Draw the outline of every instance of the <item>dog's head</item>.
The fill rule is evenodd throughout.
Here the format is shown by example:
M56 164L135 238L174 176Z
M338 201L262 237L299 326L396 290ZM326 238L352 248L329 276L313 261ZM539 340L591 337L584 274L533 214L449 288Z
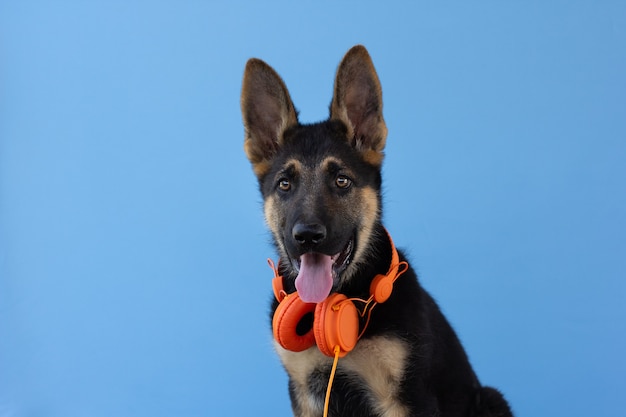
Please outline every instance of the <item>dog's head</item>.
M301 298L308 302L318 302L348 281L368 254L375 224L380 221L380 171L387 131L382 114L382 95L380 83L369 54L363 46L354 46L344 57L337 70L329 119L324 122L307 125L300 124L288 91L280 76L263 61L254 58L248 61L244 75L241 102L245 132L245 151L258 178L264 201L265 217L280 253L288 277L293 278Z

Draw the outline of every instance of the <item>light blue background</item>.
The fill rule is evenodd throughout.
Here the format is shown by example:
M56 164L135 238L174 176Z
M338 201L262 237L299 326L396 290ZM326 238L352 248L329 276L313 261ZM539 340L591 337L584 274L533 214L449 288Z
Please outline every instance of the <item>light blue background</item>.
M271 274L265 258L275 256L264 226L256 181L242 151L243 131L238 107L244 62L252 55L266 60L284 77L304 122L326 118L336 64L356 42L367 45L382 81L389 134L384 179L386 225L460 335L481 380L504 390L518 416L615 416L624 413L626 381L626 3L597 1L463 2L347 2L60 1L2 1L0 15L0 417L289 415L285 375L273 351L267 316Z

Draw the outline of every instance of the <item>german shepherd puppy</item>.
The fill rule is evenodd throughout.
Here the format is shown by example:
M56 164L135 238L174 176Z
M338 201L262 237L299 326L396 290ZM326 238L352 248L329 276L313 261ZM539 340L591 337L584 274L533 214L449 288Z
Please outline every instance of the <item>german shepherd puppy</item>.
M264 203L264 214L280 257L276 273L281 282L271 309L273 317L284 294L297 294L306 305L318 306L335 292L364 302L357 319L358 340L349 352L342 352L330 390L330 400L324 400L333 364L333 353L325 354L316 345L290 349L277 342L276 349L289 376L289 391L294 415L302 417L321 416L326 406L331 416L481 416L513 416L507 402L497 390L480 384L455 333L429 294L421 287L413 269L398 272L400 263L407 266L404 254L396 251L390 237L381 222L381 167L387 131L383 117L381 85L369 54L363 46L355 46L346 53L337 70L329 120L302 125L284 82L270 66L258 59L249 59L245 69L241 99L245 138L244 147L258 180ZM395 266L396 272L390 296L365 313L374 277L387 274ZM298 337L308 333L320 314L311 310L295 326Z

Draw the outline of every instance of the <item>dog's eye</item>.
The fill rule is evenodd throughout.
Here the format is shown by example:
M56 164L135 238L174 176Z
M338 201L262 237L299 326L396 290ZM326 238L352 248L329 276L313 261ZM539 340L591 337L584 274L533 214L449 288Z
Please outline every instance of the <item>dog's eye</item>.
M344 189L349 187L352 183L352 182L348 177L341 175L336 178L336 184L339 188L343 188Z
M278 188L283 191L289 191L291 188L291 184L289 180L284 178L282 179L280 179L278 183Z

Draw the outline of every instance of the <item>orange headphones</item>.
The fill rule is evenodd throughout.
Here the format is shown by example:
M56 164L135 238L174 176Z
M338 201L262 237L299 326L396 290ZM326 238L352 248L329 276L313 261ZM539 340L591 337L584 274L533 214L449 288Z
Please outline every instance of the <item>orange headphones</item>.
M307 349L316 344L321 352L330 357L334 357L337 352L339 357L343 357L354 348L358 340L366 329L373 308L376 304L385 302L391 295L395 280L407 270L408 266L407 262L400 262L398 253L389 235L392 251L392 258L390 268L385 275L379 274L374 278L370 286L370 296L368 300L347 297L343 294L337 293L332 293L321 303L306 303L301 300L297 292L287 294L283 288L283 279L271 260L267 260L274 272L272 283L275 296L279 303L272 320L273 334L276 341L284 348L291 351L299 352ZM303 335L297 333L297 326L307 314L313 314L313 328ZM364 317L367 313L367 322L359 334L360 317ZM354 300L365 304L362 311L357 310Z

